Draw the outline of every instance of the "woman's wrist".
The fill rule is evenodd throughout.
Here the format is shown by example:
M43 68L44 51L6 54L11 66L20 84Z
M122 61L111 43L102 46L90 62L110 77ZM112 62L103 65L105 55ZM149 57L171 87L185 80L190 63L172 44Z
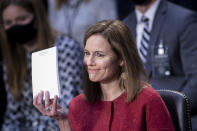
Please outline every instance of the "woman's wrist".
M66 118L62 118L64 119L59 119L58 121L59 127L61 131L71 131L71 127L69 123L69 120Z

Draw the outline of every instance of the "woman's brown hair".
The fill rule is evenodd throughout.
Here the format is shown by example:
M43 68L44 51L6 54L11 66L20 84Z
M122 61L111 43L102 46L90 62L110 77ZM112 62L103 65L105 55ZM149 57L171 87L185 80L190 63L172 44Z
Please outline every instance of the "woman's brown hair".
M6 71L8 82L9 88L11 92L15 99L16 100L20 100L21 98L21 88L22 88L27 76L27 68L26 51L23 46L14 44L11 44L8 40L5 34L5 31L3 27L4 23L3 22L3 11L10 5L14 5L19 6L23 8L34 15L36 22L36 27L38 31L37 37L37 41L38 45L37 50L41 50L52 46L54 41L52 34L52 32L49 26L48 19L46 15L46 13L44 9L44 5L42 4L41 0L1 0L0 3L0 25L3 30L0 31L1 47L2 47L3 57L6 67Z
M120 82L119 84L121 89L125 89L126 94L127 92L127 97L126 102L129 102L133 100L141 89L142 89L142 81L148 82L148 79L144 69L143 65L139 56L138 53L136 45L129 29L125 24L118 20L105 20L97 23L88 29L85 35L84 39L84 43L86 43L87 39L93 35L98 34L102 36L106 39L117 56L118 58L123 60L124 64L121 68L121 73L125 73L126 75L126 79L122 79L120 75ZM84 70L83 79L83 90L86 98L89 103L93 103L97 100L100 100L102 95L101 89L99 83L91 82L88 77L88 74L86 70Z

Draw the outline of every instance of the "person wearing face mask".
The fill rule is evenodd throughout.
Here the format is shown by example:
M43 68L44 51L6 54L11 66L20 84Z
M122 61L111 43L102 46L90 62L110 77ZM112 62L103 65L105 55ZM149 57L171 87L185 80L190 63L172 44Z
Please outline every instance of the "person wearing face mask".
M180 92L188 96L191 105L192 123L193 129L197 131L197 101L196 97L197 91L197 39L196 35L197 33L197 13L182 7L174 4L166 0L132 0L135 4L135 10L129 14L129 15L124 21L129 27L136 40L139 55L140 55L147 73L150 79L153 88L158 89L164 89L175 90Z
M129 29L125 24L117 20L103 20L90 27L87 31L84 38L84 62L83 85L83 93L73 98L69 106L69 112L68 117L59 104L57 104L57 95L53 99L49 99L49 94L47 91L45 101L46 105L43 105L42 101L44 91L40 92L34 99L34 106L44 115L52 117L58 121L61 131L139 131L174 131L174 128L172 120L167 108L160 95L149 85L143 65L137 52L136 45ZM49 107L51 111L46 111L44 107Z
M59 101L66 111L70 100L75 96L81 92L82 59L82 55L80 45L71 39L67 36L58 32L54 31L50 28L44 8L40 0L0 0L0 25L2 30L0 30L0 37L3 56L3 73L7 96L7 107L6 112L4 116L4 121L1 129L0 130L5 131L36 131L49 130L58 131L59 129L56 122L52 119L40 115L40 114L33 106L32 84L31 71L31 55L33 52L48 48L55 46L57 47L58 55L58 64L61 92L61 97Z

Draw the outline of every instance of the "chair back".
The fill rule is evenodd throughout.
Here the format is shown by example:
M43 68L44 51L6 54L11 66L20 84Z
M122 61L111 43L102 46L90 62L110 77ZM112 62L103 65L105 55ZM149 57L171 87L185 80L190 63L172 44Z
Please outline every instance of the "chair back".
M169 90L157 90L164 101L169 111L173 121L175 128L176 131L192 131L191 121L190 106L189 101L186 95L177 91Z

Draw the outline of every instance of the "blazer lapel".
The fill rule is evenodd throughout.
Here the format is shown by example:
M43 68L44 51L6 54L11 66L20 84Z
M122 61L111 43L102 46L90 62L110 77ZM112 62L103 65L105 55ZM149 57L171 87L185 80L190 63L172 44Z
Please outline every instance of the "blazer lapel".
M166 4L165 0L161 0L161 1L158 8L156 13L155 16L153 23L150 39L149 46L150 47L148 51L147 62L145 65L146 70L147 74L150 78L151 75L152 67L152 59L154 56L154 50L155 46L160 40L160 36L162 32L162 27L165 20L166 8L167 5Z
M136 27L137 23L135 11L133 11L128 17L127 21L126 19L127 23L126 21L128 27L129 27L130 30L134 38L135 41L136 35Z

